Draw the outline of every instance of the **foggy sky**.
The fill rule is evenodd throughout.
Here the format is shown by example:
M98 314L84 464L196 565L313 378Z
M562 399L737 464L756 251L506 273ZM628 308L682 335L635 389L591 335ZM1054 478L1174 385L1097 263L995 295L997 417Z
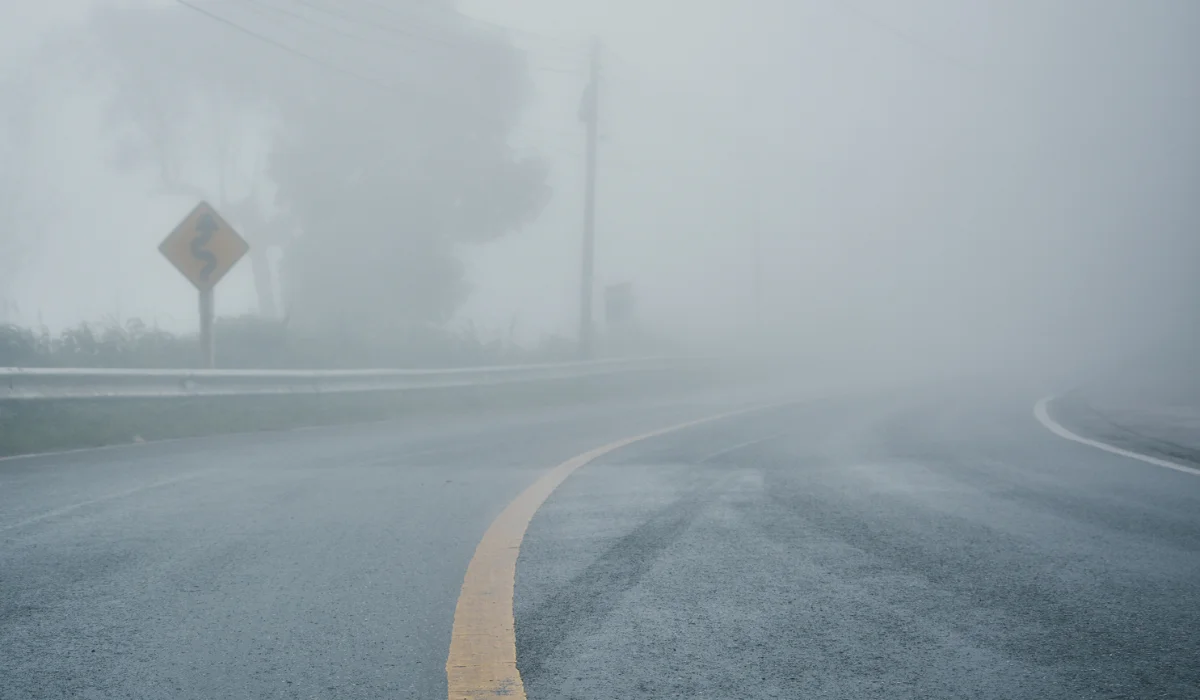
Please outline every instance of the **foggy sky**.
M459 5L468 14L521 30L512 41L528 51L538 94L516 141L551 161L554 198L536 223L500 242L467 251L473 294L461 316L497 333L515 322L522 339L575 331L582 217L583 129L577 116L588 38L597 34L605 45L597 237L597 283L634 282L644 317L662 329L699 339L844 348L893 344L898 354L938 347L1005 354L1062 345L1111 348L1126 338L1160 334L1187 316L1200 196L1200 81L1195 81L1200 4L1188 0L886 1L788 0L473 0ZM45 177L59 206L52 236L40 245L14 285L22 322L57 326L111 314L142 317L175 329L191 327L194 293L154 248L192 203L150 198L140 178L114 175L106 164L97 90L53 77L40 84ZM82 16L88 2L27 3L10 0L0 12L0 61L6 70L20 70L35 37ZM221 284L218 302L222 314L253 309L253 285L245 262ZM754 226L761 239L762 308L754 303ZM759 317L767 337L753 336Z

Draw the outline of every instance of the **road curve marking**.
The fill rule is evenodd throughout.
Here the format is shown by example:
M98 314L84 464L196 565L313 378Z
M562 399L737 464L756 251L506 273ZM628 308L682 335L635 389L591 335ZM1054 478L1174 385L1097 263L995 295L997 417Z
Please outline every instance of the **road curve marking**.
M456 607L446 670L449 700L476 700L501 697L511 700L526 700L523 683L516 665L515 626L513 605L516 564L521 544L529 522L545 500L574 471L603 455L634 443L690 427L734 416L793 403L787 402L737 410L679 424L610 443L574 457L546 472L514 499L488 527L468 566Z
M1156 466L1195 476L1200 476L1200 469L1179 464L1166 460L1120 448L1112 445L1077 435L1064 427L1051 418L1048 411L1048 405L1057 397L1049 396L1038 401L1034 408L1034 415L1041 424L1053 433L1065 439L1079 443L1114 454L1126 457Z

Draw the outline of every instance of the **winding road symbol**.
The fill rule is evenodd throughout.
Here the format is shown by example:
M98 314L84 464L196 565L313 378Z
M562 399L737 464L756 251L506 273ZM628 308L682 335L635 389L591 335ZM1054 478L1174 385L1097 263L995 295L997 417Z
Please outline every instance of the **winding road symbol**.
M216 255L205 248L220 227L212 215L204 212L198 219L195 228L198 234L190 243L190 249L194 257L205 264L198 273L201 280L207 282L210 278L218 263Z
M247 243L207 202L200 202L175 228L160 244L159 250L192 284L202 291L211 290L250 249Z

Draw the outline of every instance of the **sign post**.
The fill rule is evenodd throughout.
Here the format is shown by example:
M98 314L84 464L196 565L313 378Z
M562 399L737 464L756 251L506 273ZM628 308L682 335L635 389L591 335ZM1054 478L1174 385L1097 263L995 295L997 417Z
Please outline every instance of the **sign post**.
M200 339L202 362L204 368L211 369L215 367L215 340L214 327L215 313L213 288L199 290L200 334Z
M213 291L216 285L250 248L247 243L207 202L200 202L160 244L159 251L199 290L200 334L201 351L204 368L213 368L215 364L215 341L214 326L215 312Z

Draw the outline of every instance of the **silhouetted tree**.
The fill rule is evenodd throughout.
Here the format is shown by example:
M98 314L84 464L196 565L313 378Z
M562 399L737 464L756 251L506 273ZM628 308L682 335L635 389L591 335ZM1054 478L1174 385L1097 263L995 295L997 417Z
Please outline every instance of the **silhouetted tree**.
M270 21L232 5L202 5L258 37L179 6L104 9L93 13L84 29L95 61L88 65L113 86L110 125L121 162L128 167L153 167L165 192L209 197L241 224L260 256L266 249L257 239L287 244L282 264L291 320L303 324L363 333L446 321L465 297L466 285L456 246L493 240L535 217L548 196L542 162L516 156L508 142L530 92L524 57L499 34L458 15L447 1L407 0L393 5L409 12L375 15L362 6L322 14L287 5L290 16ZM269 43L275 40L304 55L298 56Z

